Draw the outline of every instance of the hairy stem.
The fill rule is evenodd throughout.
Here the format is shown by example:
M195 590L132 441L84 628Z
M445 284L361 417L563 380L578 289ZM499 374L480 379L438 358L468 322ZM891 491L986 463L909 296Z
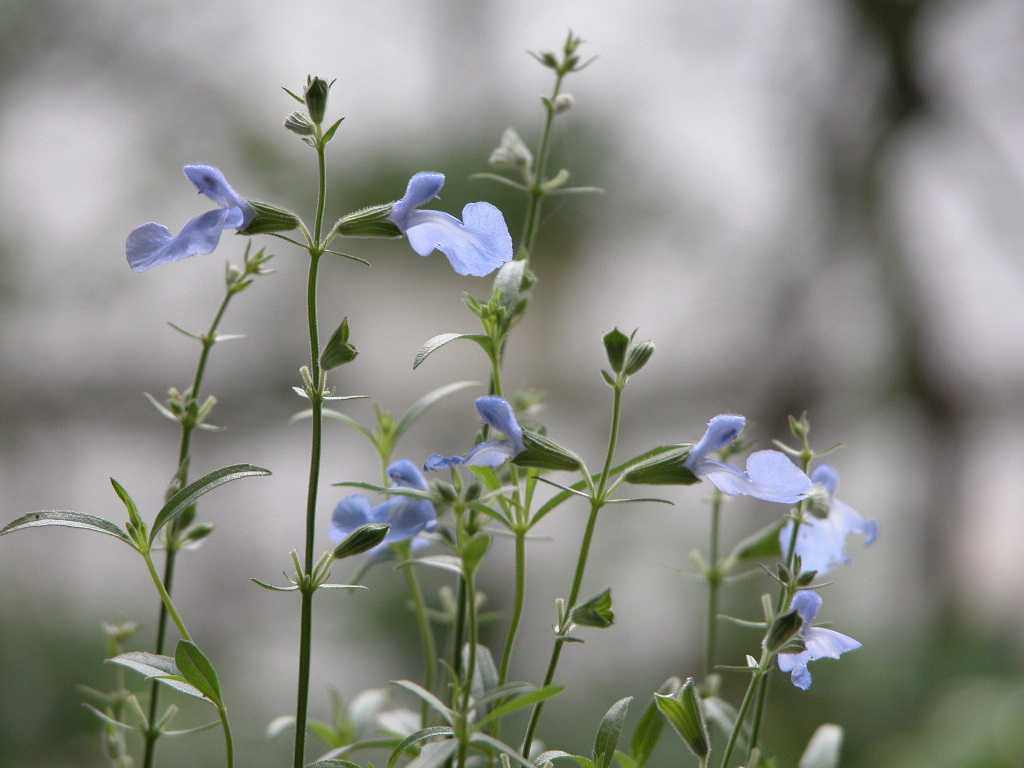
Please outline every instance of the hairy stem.
M742 729L742 725L749 709L756 688L764 673L760 666L753 674L744 695L734 726L724 750L720 768L727 768Z
M711 520L709 550L709 572L707 577L708 587L708 611L706 633L705 675L710 674L714 668L717 633L719 593L722 577L719 568L719 545L720 519L723 497L722 492L716 488L712 493L711 508Z

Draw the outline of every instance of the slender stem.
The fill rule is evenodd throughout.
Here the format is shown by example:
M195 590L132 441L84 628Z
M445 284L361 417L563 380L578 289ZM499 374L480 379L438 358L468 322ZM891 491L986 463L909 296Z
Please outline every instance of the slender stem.
M539 221L544 193L541 186L545 178L547 162L550 149L550 141L555 111L551 106L547 106L545 122L537 155L537 163L529 190L529 199L523 232L520 242L521 248L517 258L529 259L534 248L539 227ZM560 92L564 74L558 72L550 99L552 103Z
M462 670L461 651L465 634L466 612L466 589L465 580L459 575L456 599L456 616L453 636L452 659L452 669L455 676L459 679Z
M766 675L760 684L758 692L749 746L751 753L757 746L765 709L770 677ZM787 557L787 568L791 575L795 577L793 571L795 567L796 547L799 532L807 507L807 503L805 499L798 505L798 514L793 526L788 544ZM776 613L781 612L794 596L791 589L788 585L780 588L779 597L776 606ZM806 473L809 469L814 454L806 450L802 462L802 469Z
M621 417L621 404L623 384L620 380L613 388L613 408L608 447L599 483L592 500L590 513L582 541L571 588L565 609L567 617L577 601L582 585L586 565L596 525L598 514L605 502L604 496L618 439ZM544 702L540 702L533 707L524 738L521 753L524 758L528 758L534 735L544 708ZM561 633L556 638L542 687L550 685L554 679L564 640L565 627L560 627Z
M307 294L307 313L310 348L310 372L315 392L311 392L312 420L309 480L307 491L305 555L304 569L306 578L310 576L314 567L314 547L316 524L316 511L322 444L322 420L323 394L320 390L321 378L317 307L317 284L319 260L321 255L320 242L326 198L325 154L319 126L317 126L318 191L313 240L309 250L310 259ZM302 590L299 666L296 712L296 731L294 751L294 768L303 768L311 659L312 625L312 598L315 590L307 584Z
M478 640L475 583L474 575L470 572L465 580L466 588L466 601L469 632L469 646L467 663L464 675L461 708L460 712L463 718L468 718L469 705L472 688L472 683L475 670ZM464 768L466 759L469 732L467 728L463 728L461 734L457 757L457 768Z
M720 768L728 768L729 762L736 745L740 733L756 687L764 673L760 666L753 674L747 688L737 715L736 721L725 748Z
M221 722L225 740L226 758L226 764L227 768L233 768L234 762L234 752L232 732L226 708L222 706L218 708L218 714Z
M513 612L502 654L499 671L498 683L499 687L507 681L512 655L523 611L525 598L526 568L526 553L525 531L517 530L515 538L515 588Z
M211 349L215 343L217 329L235 292L228 288L202 342L202 350L198 360L189 396L194 403L198 401ZM160 684L154 681L151 686L148 715L150 727L145 736L143 768L152 768L155 761L155 744L160 735L153 726L158 716ZM177 481L182 486L187 485L189 468L186 460L190 454L190 441L196 425L190 420L183 420L181 424L179 447ZM176 528L172 523L167 542L162 582L169 595L172 590L175 562L178 549L175 539ZM159 609L155 653L163 654L166 639L167 611L162 600Z
M189 641L193 640L175 606L172 599L158 573L150 553L143 551L142 555L152 580L170 617L177 628L182 639Z
M717 638L717 623L719 591L721 583L721 573L719 569L719 546L720 520L723 497L722 493L716 488L713 492L711 502L711 518L709 552L709 571L707 576L708 586L708 606L705 667L705 674L710 674L714 668L715 654Z
M405 575L406 581L412 600L425 663L424 686L428 691L433 692L435 685L435 664L436 650L433 632L426 610L424 597L413 567L401 568ZM421 707L421 721L422 727L426 727L430 709L424 701Z

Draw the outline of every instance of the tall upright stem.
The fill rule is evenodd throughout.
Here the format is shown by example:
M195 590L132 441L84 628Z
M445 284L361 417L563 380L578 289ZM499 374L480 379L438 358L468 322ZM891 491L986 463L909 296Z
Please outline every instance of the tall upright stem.
M513 612L502 654L499 670L498 686L503 685L507 680L514 646L523 611L525 598L526 565L525 548L525 532L517 530L515 538L515 588Z
M528 260L532 254L539 226L539 221L544 193L541 186L545 178L547 161L550 148L550 142L555 111L551 105L560 92L564 74L560 73L556 77L555 83L546 112L545 122L537 155L537 160L533 178L529 191L529 199L522 237L520 243L521 247L517 258Z
M310 372L314 391L309 393L312 410L312 422L309 479L307 491L304 575L301 604L299 666L297 693L294 768L303 768L311 660L312 602L315 589L305 580L311 576L314 566L314 548L316 525L316 512L322 444L322 398L317 306L317 285L319 261L322 252L320 244L326 195L326 180L324 148L318 125L316 134L319 183L313 239L309 252L310 258L307 294L307 313L310 349Z
M567 617L575 605L581 589L586 566L599 512L605 503L604 496L617 443L621 416L621 402L623 385L620 380L613 388L613 405L611 425L606 456L597 488L591 502L591 508L581 546L565 611ZM560 633L556 637L542 687L548 687L553 681L565 639L566 627L560 627ZM521 753L524 758L528 758L537 726L544 708L544 702L540 702L533 708L524 737Z
M404 573L412 601L425 664L424 687L429 691L433 693L436 682L435 677L435 667L436 648L433 632L427 612L421 587L412 567L407 567L402 569ZM426 728L430 709L426 702L422 702L421 711L421 725Z
M753 694L764 674L760 666L753 674L746 690L733 728L723 754L723 758L721 764L721 768L727 768L742 729L742 725L753 698Z
M210 352L215 342L217 330L234 293L229 287L202 342L202 350L198 360L189 395L192 401L198 402L200 392ZM159 706L160 683L154 681L151 685L148 718L151 725L145 736L143 762L144 768L152 768L155 761L155 746L160 734L151 724L156 723ZM196 425L190 420L183 420L181 424L177 477L178 484L183 487L188 483L189 466L186 460L190 454L190 441ZM173 523L168 533L162 582L169 595L172 591L175 563L178 547L175 538L176 529ZM166 642L167 610L161 599L159 610L155 654L163 654Z
M478 630L475 587L475 575L470 571L464 581L466 588L466 607L469 631L467 662L464 677L460 712L463 717L468 716L472 684L476 663L478 636ZM464 768L466 760L469 734L463 729L460 739L457 756L457 768Z
M719 593L722 577L719 567L719 542L721 509L723 498L722 492L716 488L712 494L709 551L709 569L707 577L708 585L708 611L706 632L705 667L705 675L710 674L714 668L715 654L717 639L717 622Z

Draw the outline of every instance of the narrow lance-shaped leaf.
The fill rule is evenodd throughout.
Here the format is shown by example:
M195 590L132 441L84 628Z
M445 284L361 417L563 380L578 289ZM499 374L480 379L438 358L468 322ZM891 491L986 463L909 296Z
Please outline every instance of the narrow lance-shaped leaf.
M191 684L199 690L209 699L219 705L222 703L222 698L219 680L216 672L212 664L202 651L194 643L181 639L176 646L175 661L181 675Z
M415 732L404 739L394 748L389 758L388 764L388 768L393 768L406 750L420 742L433 738L445 736L454 736L454 732L452 728L448 726L431 726Z
M554 697L561 693L564 689L559 686L548 686L516 697L495 708L477 723L478 728L499 720L517 711Z
M636 726L631 742L631 755L639 768L643 768L646 764L654 750L660 738L664 725L664 721L658 709L656 700L653 696ZM675 677L671 677L664 682L657 693L674 694L681 686L681 681Z
M122 541L134 548L134 544L125 532L115 524L102 518L91 515L70 510L44 510L27 514L11 522L0 531L0 535L5 535L19 531L37 527L59 526L93 531L109 535Z
M593 752L593 756L595 768L610 768L630 705L633 697L625 697L614 704L603 717L596 736Z
M247 464L237 464L215 470L174 494L160 511L154 521L150 536L150 542L155 541L157 535L162 528L194 503L201 496L226 483L242 478L256 476L267 476L271 474L270 470Z
M428 339L416 354L414 360L413 369L417 368L436 350L454 341L463 339L473 341L490 354L491 350L490 339L484 335L465 333L443 333Z
M457 392L474 386L478 386L480 382L472 381L458 381L435 389L421 397L406 410L400 418L394 432L396 440L402 436L411 426L419 418L428 410L444 398Z
M185 694L212 703L201 691L184 679L172 658L165 656L144 652L129 652L106 660L108 662L130 669L142 675L148 679L153 679Z

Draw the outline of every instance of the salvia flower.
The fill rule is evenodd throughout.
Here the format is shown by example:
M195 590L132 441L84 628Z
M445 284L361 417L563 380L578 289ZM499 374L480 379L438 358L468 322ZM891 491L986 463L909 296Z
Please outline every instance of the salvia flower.
M823 603L821 596L814 591L805 590L797 593L792 600L791 609L795 609L804 621L798 635L805 649L797 653L781 653L776 657L780 671L791 674L791 680L794 686L802 690L808 690L812 683L812 677L808 669L808 663L823 658L839 659L842 654L860 648L862 644L851 637L827 628L811 626Z
M371 523L387 523L391 526L388 534L372 552L376 555L389 545L414 538L422 532L433 530L438 522L433 503L426 499L403 496L394 496L373 507L368 497L362 494L353 494L341 500L333 512L330 533L332 541L339 543L361 526ZM387 474L393 486L426 491L429 486L417 467L409 460L398 460L388 467Z
M492 439L478 443L464 455L447 456L440 454L432 454L427 460L424 467L427 471L435 471L461 465L495 467L503 465L525 449L522 429L517 420L514 409L507 400L496 396L485 396L477 399L474 404L480 416L490 428L504 434L506 439Z
M434 172L420 172L411 177L404 196L392 204L388 218L407 238L414 251L423 257L438 249L445 254L455 272L461 275L484 276L512 259L513 253L511 237L502 212L488 202L469 203L463 209L461 221L448 213L432 210L418 210L422 206L437 197L446 180L443 174Z
M821 464L811 473L811 482L820 489L827 500L827 515L823 518L808 514L797 532L796 553L800 558L802 571L815 571L820 575L828 572L837 566L849 563L850 559L846 552L846 540L849 534L856 533L864 537L866 545L870 545L877 539L879 528L877 521L864 519L858 512L835 496L839 481L839 473L831 465ZM783 556L787 558L794 523L790 521L779 533Z
M686 467L699 477L707 479L723 492L729 495L744 495L775 503L794 504L806 497L813 487L810 479L783 453L773 450L756 451L748 457L745 471L737 467L712 458L711 455L721 450L737 439L745 427L746 421L742 415L722 414L711 419L702 438L693 448L685 463Z
M141 272L164 263L176 261L192 256L208 254L216 250L223 229L232 228L237 230L245 228L254 215L254 211L248 202L237 194L219 169L206 165L186 165L183 172L200 193L212 199L219 207L190 220L176 237L162 224L151 222L138 227L129 234L126 244L127 259L132 270Z

